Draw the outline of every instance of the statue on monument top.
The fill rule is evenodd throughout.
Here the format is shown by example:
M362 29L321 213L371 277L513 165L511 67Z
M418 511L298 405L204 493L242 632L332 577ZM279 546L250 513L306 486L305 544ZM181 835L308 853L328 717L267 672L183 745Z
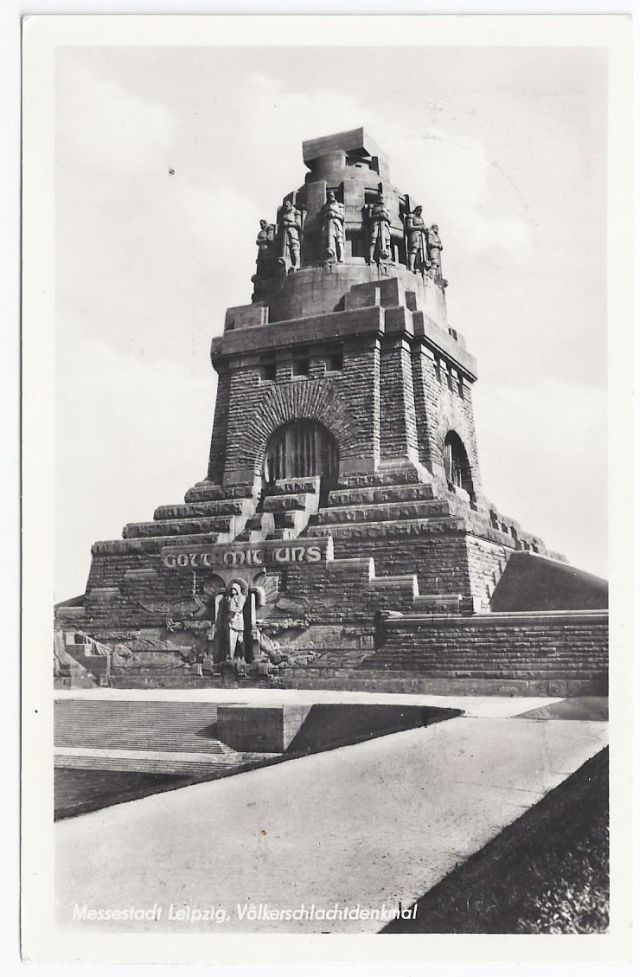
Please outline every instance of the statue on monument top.
M443 248L439 234L439 228L437 224L433 224L427 231L427 243L429 263L429 275L435 280L442 281L441 254Z
M376 261L387 261L390 256L390 215L385 203L383 193L379 191L376 201L367 207L367 216L369 243L369 263Z
M300 264L300 234L302 226L301 213L289 199L284 204L281 212L279 230L280 230L281 248L280 259L281 263L292 268L297 268Z
M321 209L319 215L324 249L323 256L326 260L336 260L340 263L344 261L344 224L345 218L343 205L337 201L334 191L328 191L326 202Z
M256 260L257 274L262 276L270 273L272 245L275 239L275 225L269 223L264 219L260 219L260 229L256 239L256 243L258 250Z
M256 240L256 245L258 249L256 257L256 271L251 280L254 284L253 302L261 299L268 291L278 267L275 251L276 230L275 225L268 223L266 219L261 219L259 231Z
M405 228L407 243L407 267L409 271L415 271L426 272L429 264L427 253L427 232L425 222L422 216L422 208L419 204L413 212L408 213L405 218Z

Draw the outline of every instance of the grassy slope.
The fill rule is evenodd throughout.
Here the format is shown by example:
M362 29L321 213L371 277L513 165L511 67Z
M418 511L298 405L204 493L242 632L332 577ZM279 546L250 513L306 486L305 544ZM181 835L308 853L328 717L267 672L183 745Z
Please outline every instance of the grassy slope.
M605 931L609 923L609 853L608 750L603 750L425 895L419 902L416 921L394 921L383 932L462 933L591 933Z

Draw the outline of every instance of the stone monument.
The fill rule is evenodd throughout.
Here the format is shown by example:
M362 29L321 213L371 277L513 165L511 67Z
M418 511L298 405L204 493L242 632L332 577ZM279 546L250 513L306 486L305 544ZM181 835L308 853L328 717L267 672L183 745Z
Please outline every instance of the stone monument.
M223 333L211 341L211 361L219 377L206 477L188 490L183 503L159 506L151 521L126 524L120 540L95 542L85 594L56 608L58 638L79 631L109 646L127 649L126 668L112 657L111 682L153 682L153 668L162 663L164 683L195 681L189 667L194 657L219 663L238 660L260 666L262 674L289 663L288 674L311 685L324 666L348 688L358 669L372 670L386 631L414 622L415 653L404 670L444 667L432 623L444 619L467 633L471 623L491 618L493 593L512 565L527 569L529 584L510 594L511 612L534 613L533 589L544 611L601 609L607 601L600 583L569 592L564 583L575 572L538 537L498 510L483 491L472 401L478 367L461 334L448 323L435 200L421 206L391 184L387 157L365 130L357 129L303 142L304 183L285 197L274 222L260 220L253 301L227 310ZM513 637L503 636L499 652L508 657ZM543 588L552 566L554 586Z

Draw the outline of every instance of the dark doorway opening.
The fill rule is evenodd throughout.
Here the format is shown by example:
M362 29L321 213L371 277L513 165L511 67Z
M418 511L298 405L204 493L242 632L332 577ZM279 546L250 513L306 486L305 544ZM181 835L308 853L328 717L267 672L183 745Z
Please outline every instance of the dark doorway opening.
M325 495L337 483L339 468L339 454L336 442L330 432L320 423L308 420L299 420L283 425L273 433L268 443L264 467L264 478L267 486L279 480L301 478L321 476L321 494Z

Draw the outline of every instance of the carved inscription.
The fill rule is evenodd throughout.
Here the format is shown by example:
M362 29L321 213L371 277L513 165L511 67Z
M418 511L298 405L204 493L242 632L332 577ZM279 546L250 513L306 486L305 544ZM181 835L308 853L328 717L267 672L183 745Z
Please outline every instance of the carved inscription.
M292 543L269 547L257 545L244 548L200 547L164 548L161 557L163 566L168 569L205 568L225 567L230 569L245 567L251 568L292 563L319 563L323 557L323 546L315 543L305 544Z

